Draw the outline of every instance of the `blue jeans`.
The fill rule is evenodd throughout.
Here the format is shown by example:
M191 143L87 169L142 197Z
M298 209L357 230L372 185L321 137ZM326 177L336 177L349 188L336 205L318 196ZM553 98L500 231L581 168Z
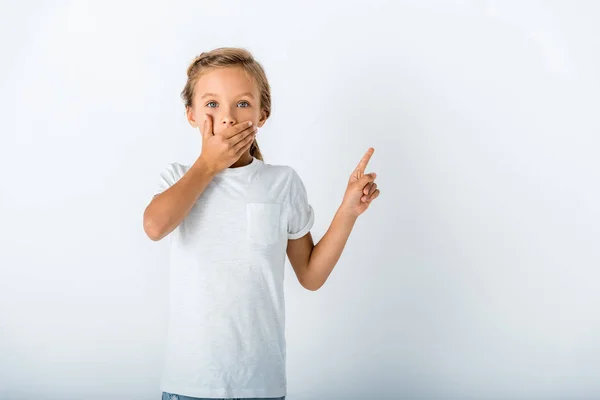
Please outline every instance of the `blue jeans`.
M233 399L227 399L201 398L191 397L164 392L163 392L162 396L162 400L285 400L285 396L281 397L269 398L255 398Z

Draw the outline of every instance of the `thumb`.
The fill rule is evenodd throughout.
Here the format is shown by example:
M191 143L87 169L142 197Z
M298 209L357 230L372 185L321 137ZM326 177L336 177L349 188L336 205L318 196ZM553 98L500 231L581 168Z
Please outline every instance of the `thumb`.
M203 138L207 138L213 135L213 127L212 118L208 113L203 124L203 128L202 133Z
M373 172L373 173L366 174L362 177L359 179L358 183L361 188L365 186L368 183L374 181L376 177L376 173Z

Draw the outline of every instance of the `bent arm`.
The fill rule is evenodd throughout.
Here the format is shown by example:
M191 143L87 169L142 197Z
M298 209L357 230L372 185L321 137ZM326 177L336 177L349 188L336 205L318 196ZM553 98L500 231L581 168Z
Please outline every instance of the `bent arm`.
M216 173L199 157L196 162L190 168L179 180L170 187L161 193L155 196L145 209L143 217L143 227L145 232L150 239L154 241L159 241L170 233L177 227L190 211L197 200L214 177Z

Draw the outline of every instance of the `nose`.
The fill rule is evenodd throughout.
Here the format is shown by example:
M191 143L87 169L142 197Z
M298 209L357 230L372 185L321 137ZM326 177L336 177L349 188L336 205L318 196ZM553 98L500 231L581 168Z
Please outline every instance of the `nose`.
M233 116L229 115L230 116L225 116L222 121L222 124L224 128L226 128L230 126L235 125L237 121L236 120Z

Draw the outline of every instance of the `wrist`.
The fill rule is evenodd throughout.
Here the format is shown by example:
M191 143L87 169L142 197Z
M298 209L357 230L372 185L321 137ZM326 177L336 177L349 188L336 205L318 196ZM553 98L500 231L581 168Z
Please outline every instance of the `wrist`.
M213 177L219 172L217 168L216 168L210 163L201 156L194 162L194 163L191 168L197 171L202 171L202 173L206 174L211 177Z
M338 209L336 213L336 215L340 215L339 216L352 221L353 222L357 220L359 215L356 214L356 212L351 211L348 207L347 208L343 202Z

